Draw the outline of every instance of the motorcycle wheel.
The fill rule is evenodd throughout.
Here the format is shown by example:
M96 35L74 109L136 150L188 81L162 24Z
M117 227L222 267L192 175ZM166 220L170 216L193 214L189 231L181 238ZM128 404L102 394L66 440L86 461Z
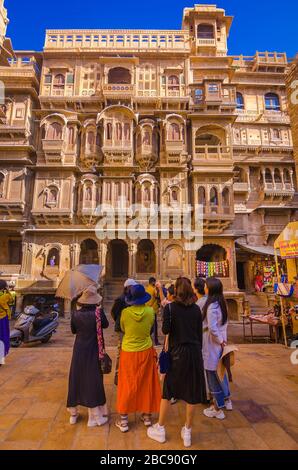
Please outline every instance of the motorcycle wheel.
M48 343L52 336L52 334L50 334L46 336L42 339L41 338L41 343L44 344Z
M12 348L16 348L20 347L22 343L22 339L20 338L13 338L15 339L10 339L10 345Z

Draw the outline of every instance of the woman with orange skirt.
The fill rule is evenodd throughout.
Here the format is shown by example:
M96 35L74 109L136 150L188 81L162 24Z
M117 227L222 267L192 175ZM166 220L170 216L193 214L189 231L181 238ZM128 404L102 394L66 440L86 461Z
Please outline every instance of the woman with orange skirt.
M129 431L128 420L128 414L138 412L142 413L142 420L145 426L151 426L151 413L158 413L161 399L161 390L157 367L157 357L150 334L154 322L155 314L153 309L145 305L152 297L147 293L142 285L137 285L131 287L126 298L127 308L122 311L120 325L124 334L120 356L117 396L117 410L120 415L116 425L122 433Z

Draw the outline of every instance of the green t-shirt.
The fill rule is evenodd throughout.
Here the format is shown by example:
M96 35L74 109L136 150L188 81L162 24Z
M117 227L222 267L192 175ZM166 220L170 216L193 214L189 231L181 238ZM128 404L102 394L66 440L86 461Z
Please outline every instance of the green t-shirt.
M124 333L122 344L122 350L126 352L131 352L144 351L152 347L152 340L150 335L155 316L153 308L143 305L136 305L125 308L122 312L120 323L121 329Z

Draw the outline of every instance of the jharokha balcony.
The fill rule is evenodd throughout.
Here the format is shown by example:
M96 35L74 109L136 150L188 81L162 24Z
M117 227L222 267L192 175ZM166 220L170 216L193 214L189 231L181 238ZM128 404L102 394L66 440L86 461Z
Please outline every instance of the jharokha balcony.
M60 163L63 162L65 151L66 145L64 139L54 140L43 139L42 142L42 148L45 155L46 162L50 164Z
M195 145L195 153L192 161L193 165L206 166L226 166L231 167L233 162L232 151L232 147L224 147L220 145L213 146L205 145Z

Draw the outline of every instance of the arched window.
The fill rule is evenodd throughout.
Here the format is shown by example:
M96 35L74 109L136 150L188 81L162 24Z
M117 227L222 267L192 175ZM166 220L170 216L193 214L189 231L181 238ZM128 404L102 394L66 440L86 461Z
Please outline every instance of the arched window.
M92 189L91 185L88 185L85 189L85 201L92 201Z
M289 170L286 167L283 172L284 180L284 181L286 184L290 184L291 183L291 179Z
M59 267L60 261L60 251L56 248L51 248L48 253L47 260L47 266L54 267Z
M150 187L147 183L147 185L145 185L144 190L144 203L146 204L150 203L151 200Z
M282 183L282 180L280 171L277 167L274 171L274 179L275 183Z
M122 124L119 122L117 122L116 125L116 140L121 141L122 139Z
M171 202L176 203L178 202L179 198L179 192L178 188L173 188L171 191Z
M210 204L211 208L216 209L218 206L218 193L217 189L213 187L210 191Z
M273 129L272 130L272 139L275 140L280 140L281 138L281 133L279 129L275 128Z
M68 142L70 146L74 145L75 141L75 131L74 127L70 127L68 130Z
M5 180L5 176L4 174L0 172L0 198L3 198L4 196L4 190Z
M265 182L268 183L272 183L273 181L271 170L268 168L266 168L265 173Z
M213 25L209 24L199 24L197 30L197 35L199 39L214 39L214 29Z
M199 187L198 190L198 203L204 206L205 208L206 202L206 195L205 188L203 187Z
M172 91L179 91L179 77L174 75L170 75L168 79L168 89Z
M222 199L223 209L224 213L229 213L230 209L230 192L228 188L224 188L223 192L222 193Z
M58 188L54 186L52 187L48 187L45 192L45 205L48 206L52 207L56 207L58 203Z
M172 141L179 141L181 138L180 130L180 126L176 123L171 123L169 127L169 140Z
M106 128L106 139L108 140L112 140L112 123L107 123Z
M65 76L62 74L57 74L54 78L53 88L55 96L56 95L62 95L64 94L65 84Z
M144 132L143 139L143 143L144 145L148 145L148 147L151 143L151 133L149 129L146 129Z
M236 99L236 105L237 109L239 109L244 110L245 106L244 103L244 99L243 95L239 92L237 92Z
M280 100L278 95L274 93L267 93L265 96L265 109L267 110L271 110L280 111Z
M88 131L87 134L86 139L87 145L87 149L89 150L93 150L95 145L96 140L94 131Z
M131 134L130 130L131 130L130 124L128 123L124 123L124 139L127 143L128 142L132 139L130 139Z
M129 70L125 68L121 67L117 67L110 69L110 70L108 74L108 83L111 84L130 84L131 82L131 74Z
M79 261L79 264L98 264L99 261L98 256L98 247L97 242L91 239L86 239L81 243L80 247L81 249Z
M199 88L195 89L195 95L194 100L195 104L199 104L203 102L204 94L204 92L202 88Z
M50 140L62 140L62 126L61 124L57 122L54 122L49 125L47 133L47 139Z

